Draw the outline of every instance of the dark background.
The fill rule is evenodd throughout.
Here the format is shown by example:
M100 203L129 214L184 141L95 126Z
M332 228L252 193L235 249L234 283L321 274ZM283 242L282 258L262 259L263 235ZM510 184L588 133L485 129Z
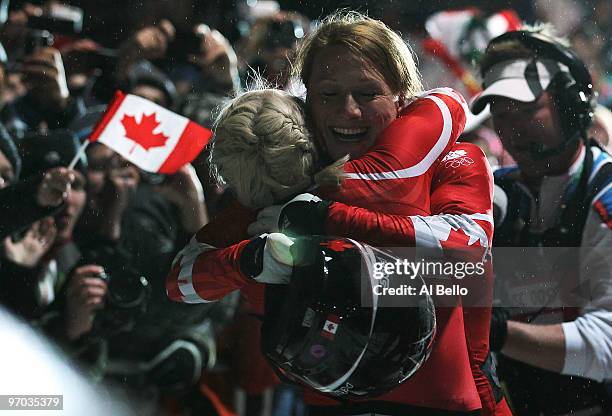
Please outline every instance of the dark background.
M178 28L202 22L206 23L218 29L233 41L237 36L236 24L239 19L236 5L244 0L233 1L221 0L212 1L206 0L73 0L68 3L85 9L84 34L108 46L112 46L140 27L153 23L163 17L169 17ZM419 31L426 16L437 10L475 6L487 12L494 11L507 7L512 7L528 22L534 18L532 0L445 0L384 0L380 1L352 0L337 1L327 0L280 0L281 9L300 11L312 19L323 16L334 10L344 7L366 12L371 16L385 20L390 26L401 27L411 31ZM19 0L12 0L11 8L19 7L25 1ZM34 0L29 3L38 4L43 2Z

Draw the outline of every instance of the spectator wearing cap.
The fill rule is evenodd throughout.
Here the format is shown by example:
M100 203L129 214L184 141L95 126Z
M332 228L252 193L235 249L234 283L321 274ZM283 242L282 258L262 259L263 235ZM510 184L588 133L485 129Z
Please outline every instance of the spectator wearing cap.
M522 256L535 259L537 270L525 268L527 261L517 265L516 255L496 256L496 297L502 305L517 309L496 309L491 328L491 349L500 352L500 378L505 381L515 414L563 415L568 414L609 415L609 397L604 383L612 378L612 177L612 157L587 135L593 118L594 94L591 77L586 66L572 50L543 28L512 32L491 40L481 61L484 90L471 105L477 114L489 103L495 129L518 166L496 170L495 183L507 194L506 216L495 229L494 243L502 247L521 247Z

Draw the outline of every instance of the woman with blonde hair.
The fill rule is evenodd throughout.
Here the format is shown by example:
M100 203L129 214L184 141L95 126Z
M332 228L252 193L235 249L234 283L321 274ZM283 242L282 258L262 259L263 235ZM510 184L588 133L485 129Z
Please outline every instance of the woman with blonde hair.
M258 209L284 201L313 186L328 185L338 186L343 178L342 164L348 160L347 155L324 169L318 170L318 155L311 132L307 128L303 102L298 98L276 89L255 89L239 96L222 110L215 122L215 137L213 141L210 160L213 174L221 184L228 185L238 201L246 207Z
M307 88L306 108L321 155L320 160L336 160L347 154L352 158L343 167L346 178L340 189L325 187L315 191L326 200L304 193L286 203L291 193L278 193L281 205L264 208L249 228L252 233L274 232L268 236L245 240L224 249L212 250L211 245L224 248L229 242L217 236L215 244L200 232L190 246L178 256L168 280L168 295L175 300L185 302L215 301L235 289L261 293L260 282L285 283L291 277L292 261L286 236L275 231L343 236L373 244L390 246L423 245L438 247L462 247L475 240L484 248L489 246L492 232L491 205L492 180L483 153L470 144L453 145L464 127L466 104L453 90L441 89L419 94L420 84L412 57L402 39L382 23L355 13L335 15L327 19L303 44L296 66ZM490 311L485 309L476 323L463 325L463 316L471 315L458 306L436 310L442 330L429 360L413 378L375 402L364 402L359 406L346 406L308 390L306 398L313 413L348 414L389 409L390 414L412 411L421 414L438 410L466 414L485 406L494 415L495 399L486 397L485 376L474 369L484 362L488 348L483 332L488 333ZM270 184L275 182L263 178L275 171L258 165L265 159L253 155L248 158L249 171L238 165L229 169L243 178L257 171L261 181ZM224 220L223 232L236 227L243 230L255 217L235 213ZM302 184L311 184L312 172L306 172ZM453 165L450 161L463 158L471 163ZM236 117L252 117L245 109L236 113ZM478 343L473 351L466 345L477 338ZM260 131L254 136L265 139L267 132ZM253 256L263 256L259 262L253 261ZM286 191L290 184L279 182ZM248 269L254 263L259 263L259 268Z

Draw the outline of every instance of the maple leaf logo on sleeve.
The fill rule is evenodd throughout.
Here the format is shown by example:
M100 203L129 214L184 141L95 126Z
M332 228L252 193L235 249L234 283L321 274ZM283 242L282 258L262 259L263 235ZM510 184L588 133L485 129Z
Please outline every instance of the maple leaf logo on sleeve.
M139 124L134 116L125 114L121 121L125 129L125 136L129 139L135 142L129 153L131 154L137 145L139 145L148 151L151 148L164 146L169 137L160 132L154 134L153 132L160 124L157 120L155 112L147 115L144 113Z

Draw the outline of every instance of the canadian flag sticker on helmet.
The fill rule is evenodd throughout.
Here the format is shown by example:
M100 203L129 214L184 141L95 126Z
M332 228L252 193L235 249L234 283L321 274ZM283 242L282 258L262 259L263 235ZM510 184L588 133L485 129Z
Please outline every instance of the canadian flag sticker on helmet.
M296 238L290 249L296 260L289 285L266 285L266 306L262 331L262 348L271 365L284 378L294 383L302 384L332 398L360 399L381 396L404 382L420 368L431 351L435 329L435 310L430 294L421 294L414 306L399 308L383 308L378 306L378 300L372 288L378 281L372 277L373 263L377 261L395 262L397 258L373 247L348 239L320 236ZM369 296L370 307L362 300L362 290ZM397 322L409 322L411 325L402 325Z
M344 240L340 239L336 239L334 240L329 241L321 243L320 242L320 246L325 247L327 247L334 251L341 252L345 250L346 249L350 249L354 247L354 245L349 243Z
M331 314L327 316L325 323L323 327L322 334L325 338L333 339L338 329L340 318L335 315Z

